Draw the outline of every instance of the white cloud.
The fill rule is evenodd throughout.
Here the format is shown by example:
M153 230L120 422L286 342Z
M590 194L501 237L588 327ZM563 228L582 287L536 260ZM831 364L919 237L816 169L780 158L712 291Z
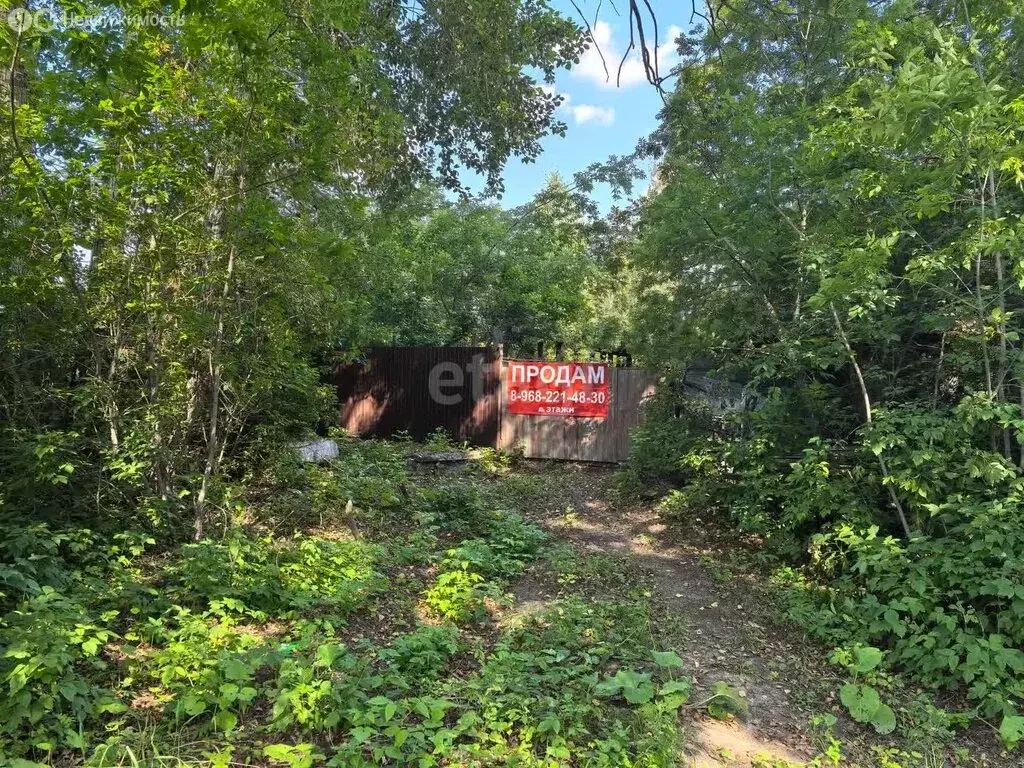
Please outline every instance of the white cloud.
M626 42L620 47L618 42L613 39L613 31L607 22L599 20L592 28L594 42L590 43L577 65L572 68L573 75L593 82L602 87L613 88L618 85L624 88L635 86L646 81L646 76L640 52L634 47L619 71ZM675 38L683 32L679 26L671 25L664 37L664 42L651 52L652 58L656 55L658 72L662 76L667 75L679 60L674 43ZM604 63L600 57L603 53Z
M576 123L581 124L593 121L602 125L611 125L615 119L615 109L608 107L603 107L586 104L581 104L571 108L572 113Z
M553 86L544 84L539 87L548 96L560 96L562 100L557 110L566 114L571 114L576 124L581 124L592 122L603 125L611 125L615 119L615 110L610 107L604 107L588 104L573 105L573 100L569 93L559 91Z

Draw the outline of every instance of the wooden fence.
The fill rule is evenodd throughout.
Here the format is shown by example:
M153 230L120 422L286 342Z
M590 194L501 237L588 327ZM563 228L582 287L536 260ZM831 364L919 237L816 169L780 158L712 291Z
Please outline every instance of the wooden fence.
M521 451L526 457L580 461L607 462L624 462L629 457L630 430L641 424L645 402L654 394L654 379L646 370L634 368L608 367L610 401L608 415L606 419L572 417L517 415L508 413L505 402L508 367L507 361L501 369L500 404L501 419L497 442L497 448L508 451Z
M394 347L374 349L364 362L340 366L335 377L341 404L338 425L357 435L382 437L404 432L419 440L438 428L471 445L521 451L526 457L597 462L623 462L629 457L629 431L641 423L645 401L654 393L654 381L648 372L637 368L609 367L609 411L606 419L573 417L516 415L507 413L505 401L507 369L498 347ZM440 383L442 399L435 397Z

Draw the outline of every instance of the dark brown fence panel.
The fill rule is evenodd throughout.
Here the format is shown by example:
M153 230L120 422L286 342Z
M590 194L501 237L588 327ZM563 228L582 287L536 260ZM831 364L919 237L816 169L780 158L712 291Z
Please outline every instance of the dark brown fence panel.
M440 426L459 440L482 446L494 446L498 436L501 357L499 349L494 347L392 347L374 349L365 363L340 366L336 378L341 406L338 424L355 435L385 437L404 430L416 439L422 439ZM435 395L441 380L441 402ZM435 378L434 394L431 385L432 371Z
M505 402L507 363L501 369L501 425L496 446L503 450L521 450L526 457L599 462L622 462L629 458L629 431L642 423L644 404L654 393L654 378L645 370L633 368L608 367L610 401L608 417L603 419L572 417L519 415L508 414Z

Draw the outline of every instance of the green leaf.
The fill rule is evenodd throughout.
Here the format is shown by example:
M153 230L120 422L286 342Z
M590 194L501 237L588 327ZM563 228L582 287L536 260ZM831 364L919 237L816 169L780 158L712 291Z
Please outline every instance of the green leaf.
M692 682L688 679L678 680L669 681L660 686L659 692L661 695L682 694L688 696L692 689Z
M248 665L238 659L232 658L227 658L221 665L225 678L229 680L240 681L248 679L251 675L251 671Z
M180 699L179 706L184 712L190 716L195 716L200 714L206 710L207 706L206 702L193 694L189 694Z
M75 749L85 749L87 746L87 742L83 734L73 730L69 730L65 732L64 737L67 744Z
M114 714L126 712L129 710L129 706L123 702L117 701L109 701L101 704L97 707L97 711L101 713L114 713Z
M658 693L660 699L669 707L675 709L681 706L687 702L691 693L692 685L689 679L675 680L669 681L660 686Z
M344 654L346 650L344 646L334 643L327 643L319 646L317 650L317 661L318 665L326 667L331 667L336 659L340 656Z
M884 657L884 653L880 649L869 646L856 646L854 650L855 663L854 668L858 673L865 673L874 669L879 666Z
M616 695L620 692L627 701L634 704L646 703L654 697L654 690L650 675L640 673L630 670L619 670L614 676L603 681L595 687L595 694L602 697L611 697Z
M202 752L203 756L210 762L210 768L229 768L233 752L233 748L229 746L224 749L217 752Z
M237 725L238 719L237 715L232 712L225 710L220 710L214 718L214 724L218 731L223 732L225 736L229 735Z
M635 686L624 687L623 692L624 697L629 703L636 704L642 704L650 701L654 695L654 689L652 684L648 681L639 684Z
M894 711L885 703L880 704L872 718L871 722L876 731L881 734L888 734L894 732L896 725L896 719Z
M350 733L353 743L360 744L372 737L376 732L374 729L366 726L359 726L352 729Z
M264 755L274 760L286 763L292 768L309 768L313 763L313 746L309 744L290 745L284 744L273 744L264 748Z
M881 705L880 696L874 688L861 684L847 683L840 689L840 699L855 720L862 723L870 723Z
M1007 749L1015 749L1024 738L1024 716L1014 715L1005 715L1000 726L998 734L1000 739Z
M668 668L682 668L686 663L673 651L653 651L653 657L655 662L658 666Z
M720 681L714 684L712 688L712 694L706 703L708 714L717 719L724 719L746 710L748 706L746 699L740 691L727 683Z
M622 684L617 682L611 678L607 678L596 685L594 689L595 695L605 698L609 698L618 694L622 689Z
M538 733L545 733L549 732L557 734L561 731L561 722L556 716L550 715L542 720L538 725L537 729Z

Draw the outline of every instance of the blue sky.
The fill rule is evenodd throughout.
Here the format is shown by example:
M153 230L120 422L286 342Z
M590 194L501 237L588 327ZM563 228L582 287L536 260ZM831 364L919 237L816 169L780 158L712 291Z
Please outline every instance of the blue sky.
M649 134L657 125L656 117L662 105L661 98L645 78L639 56L634 52L623 69L619 87L615 81L618 64L629 43L628 6L621 2L602 2L595 22L598 0L583 0L577 3L590 22L611 75L607 82L599 55L591 48L571 72L559 71L554 88L567 99L558 112L558 117L569 126L565 137L550 136L543 143L544 153L530 165L513 158L505 169L506 192L501 201L502 206L512 207L527 201L543 186L551 173L557 172L567 179L575 172L612 154L622 155L631 152L639 139ZM673 38L689 25L691 4L668 0L651 0L659 24L658 57L659 70L666 73L676 61ZM567 0L553 0L553 5L581 24L578 13ZM610 191L595 189L595 196L604 208L611 204ZM635 193L642 193L646 187L645 181ZM674 81L669 81L665 86L670 89Z

